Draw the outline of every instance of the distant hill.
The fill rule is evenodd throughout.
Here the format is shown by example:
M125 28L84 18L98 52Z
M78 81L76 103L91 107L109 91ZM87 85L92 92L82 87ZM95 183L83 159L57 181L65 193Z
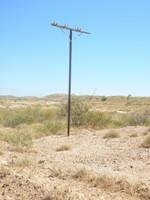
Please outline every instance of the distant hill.
M6 100L21 101L38 101L40 100L49 101L62 102L67 101L68 97L68 95L66 94L52 94L45 96L41 97L31 96L23 96L19 97L11 95L0 95L0 99ZM84 100L90 100L88 101L95 100L100 100L105 96L100 95L79 95L73 94L70 96L74 97L78 97ZM121 96L117 95L119 96L106 96L107 97L107 101L123 101L127 100L127 96ZM138 101L145 100L150 100L150 97L137 97L131 96L130 99Z

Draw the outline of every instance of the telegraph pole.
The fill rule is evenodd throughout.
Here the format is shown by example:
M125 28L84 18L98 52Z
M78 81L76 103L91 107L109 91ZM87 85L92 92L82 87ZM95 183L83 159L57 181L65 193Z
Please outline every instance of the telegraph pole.
M71 110L71 76L72 72L71 74L72 68L72 38L73 32L78 32L82 34L89 34L91 33L81 30L83 29L77 28L72 28L66 25L61 25L55 22L54 22L52 23L51 24L51 25L57 28L64 29L69 31L69 81L68 85L69 83L68 88L68 113L67 128L67 135L70 136L70 126Z

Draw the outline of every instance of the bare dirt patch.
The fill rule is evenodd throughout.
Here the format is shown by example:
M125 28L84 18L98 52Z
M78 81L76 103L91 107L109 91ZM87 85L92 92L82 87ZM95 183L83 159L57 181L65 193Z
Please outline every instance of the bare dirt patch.
M144 127L128 127L117 129L116 130L120 137L118 138L103 138L110 130L92 131L83 130L73 131L70 137L63 135L49 136L34 141L33 146L34 151L25 152L19 153L21 152L10 151L9 145L6 143L2 143L1 150L3 153L0 157L0 166L5 172L4 176L0 172L0 199L5 200L13 199L14 200L28 200L33 199L42 200L46 200L50 199L55 200L66 200L70 199L89 200L95 200L99 199L110 200L112 199L117 200L133 200L137 199L146 200L150 199L150 149L141 147L141 144L146 136L144 134L148 128ZM62 146L66 144L71 147L66 150L68 151L56 151L57 148ZM17 165L18 161L27 159L29 163ZM137 134L137 137L130 137L132 134ZM8 172L3 169L8 169Z
M3 200L3 199L8 200L24 200L22 199L41 200L44 196L44 192L42 189L42 187L37 185L28 179L25 179L23 176L15 174L9 173L5 174L3 175L5 176L0 176L0 199Z

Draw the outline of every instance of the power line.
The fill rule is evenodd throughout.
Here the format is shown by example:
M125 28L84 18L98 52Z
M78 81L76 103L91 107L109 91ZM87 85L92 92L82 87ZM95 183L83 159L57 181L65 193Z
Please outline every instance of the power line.
M81 33L86 34L92 34L89 32L83 31L82 29L77 27L78 28L72 28L66 25L61 25L55 22L51 23L51 25L61 29L64 29L72 31Z
M73 32L78 32L82 34L91 34L88 32L84 31L80 28L76 27L78 28L72 28L67 25L61 25L55 22L51 23L51 25L57 28L59 28L63 30L64 29L69 31L69 76L68 80L69 78L68 83L69 81L68 85L69 83L68 88L68 111L67 126L67 135L70 136L70 126L71 110L71 76L72 72L71 74L72 68L72 36Z

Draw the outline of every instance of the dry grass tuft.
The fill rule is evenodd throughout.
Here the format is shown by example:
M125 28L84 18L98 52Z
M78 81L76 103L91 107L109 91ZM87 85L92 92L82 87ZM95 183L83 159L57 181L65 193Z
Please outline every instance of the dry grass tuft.
M150 197L150 189L146 184L142 183L137 183L133 184L129 182L124 178L123 177L121 178L113 177L106 175L99 175L91 173L84 169L80 169L80 170L76 172L73 176L73 178L78 179L78 180L86 183L91 185L93 187L98 187L106 191L113 192L111 193L118 192L122 192L128 194L128 195L140 198L142 200L149 199Z
M0 169L0 179L5 178L8 174L9 176L9 172L8 169L1 166Z
M149 131L145 131L143 134L143 136L147 136L150 132Z
M56 177L60 179L64 179L65 176L61 169L55 166L52 167L54 168L49 168L49 169L51 173L49 176L50 177Z
M65 144L63 145L62 145L56 148L56 150L57 152L62 151L66 151L70 150L71 147L69 146L71 145Z
M135 186L131 186L133 187L134 195L138 197L142 200L146 200L150 199L150 188L144 183L139 183L137 184L133 185Z
M136 133L134 133L129 136L131 137L138 137L138 134Z
M51 189L50 194L43 198L42 200L69 200L70 198L69 191L69 187L64 185L59 185L61 186L55 186Z
M141 146L145 148L150 148L150 135L148 135L143 142Z
M16 148L16 150L20 152L21 151L23 151L23 149L29 149L32 145L32 139L30 134L26 132L24 132L24 130L9 130L6 132L0 131L0 140L4 141L12 145Z
M0 156L4 154L3 153L0 149Z
M88 175L88 173L85 169L82 169L78 170L74 175L73 173L73 178L80 180L82 180L87 179Z
M109 131L109 132L105 134L103 138L105 139L108 138L119 138L120 137L118 132L114 131L116 130L113 130Z
M100 176L96 174L90 172L85 169L81 169L77 171L73 176L73 178L78 179L80 181L82 181L92 185L94 187L100 187L104 189L108 189L108 187L113 187L114 183L114 179L108 176L104 175Z
M18 160L13 164L17 167L22 168L28 167L33 165L33 162L31 160L24 158L22 159Z

